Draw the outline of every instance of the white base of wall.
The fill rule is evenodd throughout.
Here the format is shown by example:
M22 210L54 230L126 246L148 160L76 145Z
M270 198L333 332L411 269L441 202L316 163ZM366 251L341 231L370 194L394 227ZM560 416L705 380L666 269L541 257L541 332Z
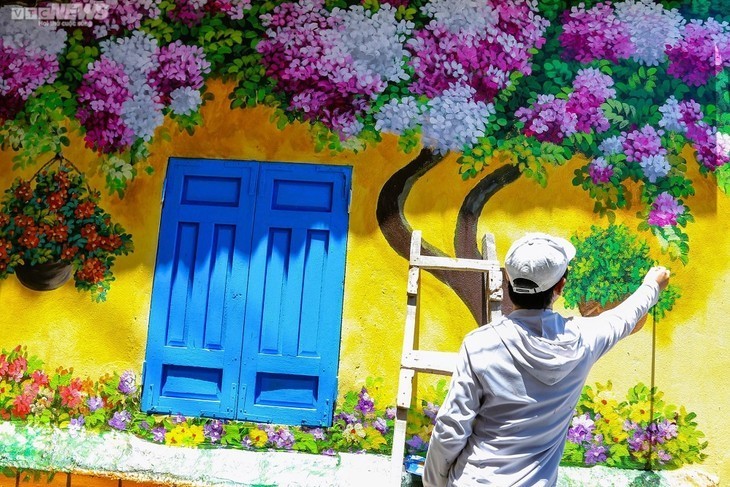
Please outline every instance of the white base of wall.
M229 487L386 487L390 457L381 455L342 453L335 457L287 452L254 452L238 450L170 447L145 441L128 434L114 432L98 434L83 431L71 432L54 428L34 428L23 424L0 421L0 466L37 470L68 472L197 487L222 486ZM595 486L600 487L650 486L654 487L693 486L719 486L719 479L697 468L684 468L674 471L648 472L612 469L603 467L583 468L566 468L561 468L558 486L565 487Z

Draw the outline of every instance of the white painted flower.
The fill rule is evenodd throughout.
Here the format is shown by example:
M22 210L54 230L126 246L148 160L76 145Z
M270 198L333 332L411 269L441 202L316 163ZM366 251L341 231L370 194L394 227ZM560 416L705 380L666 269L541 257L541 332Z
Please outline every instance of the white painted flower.
M23 20L13 19L11 15L12 9L18 7L4 6L0 8L0 35L5 45L18 49L26 49L32 52L44 52L56 56L64 49L66 45L67 35L65 31L54 27L41 25L38 20Z
M396 81L408 79L404 67L409 54L405 47L405 40L414 28L413 22L395 19L396 9L388 4L382 4L376 13L357 5L345 9L335 8L330 15L337 27L323 32L322 37L331 45L341 61L350 56L352 65L362 82L372 79L376 76L385 81Z
M179 87L171 92L171 98L170 107L173 113L180 115L185 115L193 113L197 111L202 102L200 91L193 88L185 86L186 87Z
M479 34L491 33L493 35L497 35L496 27L499 21L498 13L484 1L470 0L432 0L421 7L422 13L433 19L432 23L436 23L457 34L457 32Z
M405 131L416 126L419 120L421 110L417 103L415 97L408 96L401 99L390 99L374 116L376 122L375 126L376 130L383 132L389 132L400 136Z
M674 45L681 37L681 29L685 22L683 16L675 9L668 10L660 3L653 0L629 0L615 4L616 16L627 30L635 49L632 59L642 64L655 66L663 62L666 58L665 49L666 45Z
M643 171L646 178L652 183L656 183L657 179L664 177L669 173L671 166L666 156L665 155L655 155L642 157L639 163Z
M493 104L488 104L481 101L476 101L472 98L476 91L468 86L461 85L451 87L441 95L430 100L422 118L422 128L423 144L433 149L436 153L443 154L451 150L456 151L462 150L466 146L473 146L478 142L478 138L484 135L489 116L495 113Z
M682 114L678 100L672 95L667 100L663 106L659 107L659 112L662 113L662 118L658 124L663 128L668 131L683 133L687 130L686 124L682 120Z
M605 156L609 156L617 154L623 153L623 138L619 136L612 136L602 141L599 145L599 151Z

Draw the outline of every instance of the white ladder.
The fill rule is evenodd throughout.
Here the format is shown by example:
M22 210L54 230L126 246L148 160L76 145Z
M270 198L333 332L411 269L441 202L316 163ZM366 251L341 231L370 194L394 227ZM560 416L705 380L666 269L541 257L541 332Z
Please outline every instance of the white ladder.
M413 380L416 372L449 375L453 373L457 353L421 350L414 349L416 324L419 300L420 274L422 269L438 269L485 273L487 278L485 282L488 294L486 299L487 313L487 323L501 316L502 286L502 271L496 256L496 248L493 234L486 234L482 240L482 253L484 259L468 259L426 256L421 255L422 231L413 231L411 238L409 268L407 286L407 308L400 371L394 434L391 458L391 476L390 487L401 487L406 436L407 414L410 408L413 392Z

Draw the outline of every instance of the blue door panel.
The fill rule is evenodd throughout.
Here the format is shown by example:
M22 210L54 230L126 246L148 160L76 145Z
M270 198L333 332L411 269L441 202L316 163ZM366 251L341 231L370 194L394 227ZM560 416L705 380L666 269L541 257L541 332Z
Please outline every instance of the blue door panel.
M339 354L350 173L349 167L323 172L318 166L302 165L262 164L259 176L259 197L254 219L253 240L246 314L245 343L258 345L245 348L241 368L241 386L238 402L240 419L292 424L329 425L332 420L332 409L336 393L336 372Z
M313 165L171 159L167 178L153 293L142 404L146 411L290 424L331 425L337 380L351 168Z
M171 159L167 176L153 291L142 403L143 409L150 411L233 418L235 414L243 331L244 302L248 280L233 276L247 276L250 251L250 240L258 165L249 163L232 165L200 160Z

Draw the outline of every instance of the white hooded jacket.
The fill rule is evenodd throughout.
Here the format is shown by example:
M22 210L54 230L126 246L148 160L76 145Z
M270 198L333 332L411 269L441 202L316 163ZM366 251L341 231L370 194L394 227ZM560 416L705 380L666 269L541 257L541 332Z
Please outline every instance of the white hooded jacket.
M508 486L552 486L556 484L558 469L573 413L592 365L621 339L629 335L638 321L657 302L659 291L657 283L646 282L620 305L593 318L566 318L550 310L516 310L492 325L484 326L466 335L461 347L448 394L437 416L427 455L423 479L425 487L459 487L485 485Z

